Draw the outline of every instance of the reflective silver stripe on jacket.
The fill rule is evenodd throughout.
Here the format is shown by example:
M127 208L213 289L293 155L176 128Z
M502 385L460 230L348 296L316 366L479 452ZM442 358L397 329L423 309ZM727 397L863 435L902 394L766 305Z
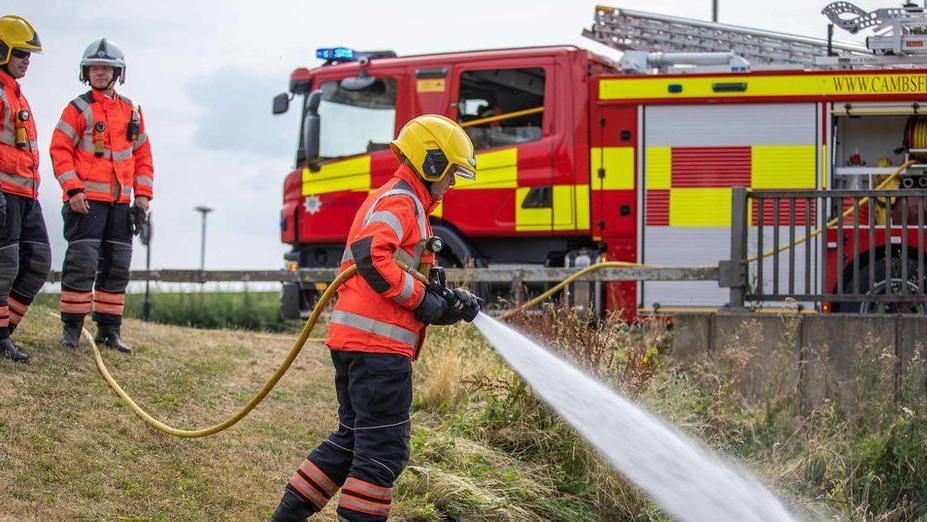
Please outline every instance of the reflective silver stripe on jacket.
M9 110L3 111L4 114L2 124L2 130L0 130L0 143L12 146L15 146L15 137L13 121L12 110L5 94L5 90L1 84L0 87L0 100Z
M147 133L146 131L141 133L140 134L133 145L132 150L134 151L141 147L147 140Z
M61 174L56 176L59 182L59 183L63 183L69 180L73 179L77 179L77 175L75 171L67 171Z
M96 149L93 141L92 136L85 134L79 141L78 148L92 154L96 154ZM111 157L111 151L107 148L104 147L102 152L103 156L102 157L107 159Z
M398 242L401 243L404 238L404 233L402 225L398 217L390 211L386 210L382 210L374 212L368 216L363 225L365 227L372 223L378 222L383 223L390 227L396 235Z
M130 186L122 186L121 189L121 195L124 196L131 196L132 191L132 187Z
M12 175L4 172L0 172L0 180L4 183L8 183L22 187L32 189L34 186L37 190L40 180L16 175Z
M84 119L86 124L86 132L92 132L94 120L91 107L83 98L79 97L70 102L77 108Z
M408 272L402 271L403 279L403 284L401 292L396 296L392 298L396 303L401 304L405 302L412 297L414 290L414 285L413 278Z
M416 345L418 338L416 333L401 327L387 323L379 321L354 313L337 310L332 312L330 322L347 326L373 334L389 338L404 344L413 349Z
M102 158L107 159L111 159L115 161L119 161L126 160L132 157L133 150L131 147L120 151L112 152L110 148L104 147L102 151ZM85 136L79 140L78 146L80 149L93 154L96 154L96 150L95 145L92 139Z
M410 197L416 206L417 212L417 221L421 238L426 238L427 230L427 217L423 205L417 196L413 192L402 189L391 189L378 197L373 203L369 209L365 218L365 223L372 213L376 211L375 209L378 202L383 198L395 195L404 195Z
M84 186L86 190L97 192L103 192L108 193L112 192L112 184L108 183L85 181Z
M117 151L112 151L112 159L116 161L124 160L128 159L132 157L133 150L132 146L128 148L123 150Z
M150 187L153 186L153 181L151 177L145 176L135 176L135 185L141 185Z
M72 145L76 145L80 138L76 131L67 122L63 121L59 121L56 126L56 130L60 130L71 139Z

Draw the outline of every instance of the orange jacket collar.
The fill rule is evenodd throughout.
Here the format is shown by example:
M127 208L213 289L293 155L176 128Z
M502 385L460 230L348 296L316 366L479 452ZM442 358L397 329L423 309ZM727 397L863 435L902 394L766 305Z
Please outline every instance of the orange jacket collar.
M0 68L0 81L2 81L3 85L10 88L19 95L20 85L17 80L12 77L6 70Z
M430 192L417 174L413 172L409 166L404 163L397 169L394 175L407 183L413 190L426 209L426 213L430 214L438 204L439 202L433 200Z
M92 95L95 101L102 102L111 101L119 99L119 97L115 90L112 92L114 93L112 98L106 96L103 92L96 89L91 89Z

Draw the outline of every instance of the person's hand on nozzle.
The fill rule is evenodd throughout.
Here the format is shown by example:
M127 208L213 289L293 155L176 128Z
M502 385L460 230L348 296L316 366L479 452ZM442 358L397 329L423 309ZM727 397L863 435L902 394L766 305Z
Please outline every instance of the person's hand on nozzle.
M460 310L460 315L462 319L468 322L472 322L480 312L481 308L480 300L472 293L461 288L455 288L453 291L457 299L457 303L456 307Z

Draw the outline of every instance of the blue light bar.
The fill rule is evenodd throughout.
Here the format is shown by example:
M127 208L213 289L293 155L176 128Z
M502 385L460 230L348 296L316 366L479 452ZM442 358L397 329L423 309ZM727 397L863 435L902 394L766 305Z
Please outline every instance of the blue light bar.
M337 47L335 48L318 48L316 52L316 57L319 59L329 61L354 61L355 57L355 50L343 47Z

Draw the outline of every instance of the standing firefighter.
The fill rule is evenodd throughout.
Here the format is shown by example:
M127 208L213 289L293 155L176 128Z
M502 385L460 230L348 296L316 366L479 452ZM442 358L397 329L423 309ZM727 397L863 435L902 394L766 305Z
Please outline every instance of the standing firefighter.
M327 342L335 369L335 386L339 404L339 429L314 449L291 477L272 521L301 521L322 509L340 487L341 495L337 510L340 520L386 520L390 510L393 484L404 468L409 456L410 408L412 397L412 362L418 355L428 324L449 325L464 319L471 322L480 309L476 297L460 288L450 292L434 285L426 286L399 267L396 261L428 270L435 260L434 253L425 248L432 233L428 216L455 182L455 176L474 179L476 163L473 146L467 134L454 122L442 116L426 115L410 120L390 146L401 164L392 178L367 198L353 220L340 270L356 265L357 273L340 287L336 304L330 320Z
M27 363L29 359L9 337L22 318L46 279L50 268L50 253L49 242L40 205L37 199L40 180L38 168L39 162L36 128L29 105L22 93L17 80L25 76L32 53L42 53L42 47L36 31L26 20L16 16L3 16L0 20L0 128L0 356Z
M63 324L61 344L76 349L85 315L91 311L98 326L96 341L125 353L132 351L121 337L120 328L131 261L132 235L144 221L153 189L153 167L150 147L140 109L127 98L115 93L115 82L123 83L127 74L123 53L114 43L104 38L93 42L87 48L80 63L80 81L90 84L92 90L73 99L64 110L52 138L51 153L55 175L63 190L64 237L69 242L62 271L61 312ZM134 191L135 206L129 206Z

